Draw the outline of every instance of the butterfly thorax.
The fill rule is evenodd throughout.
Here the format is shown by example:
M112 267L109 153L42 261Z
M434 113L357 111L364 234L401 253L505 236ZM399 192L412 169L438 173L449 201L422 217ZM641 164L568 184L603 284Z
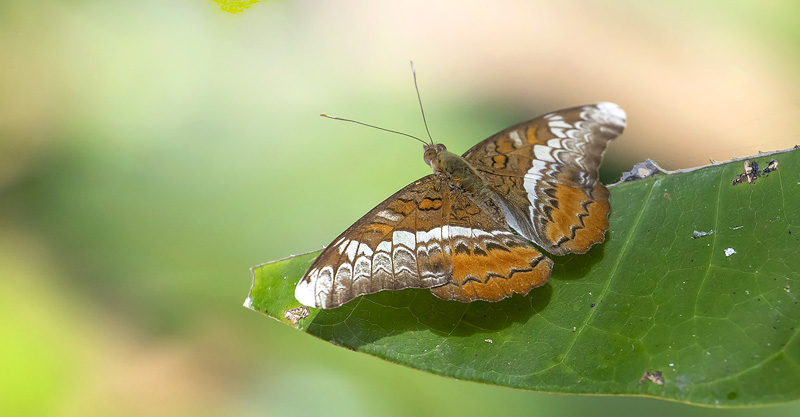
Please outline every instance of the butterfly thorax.
M460 156L448 151L444 145L441 144L425 145L424 160L431 167L434 173L445 174L448 178L450 183L457 186L479 204L486 202L492 199L492 194L488 187L484 178L467 160Z

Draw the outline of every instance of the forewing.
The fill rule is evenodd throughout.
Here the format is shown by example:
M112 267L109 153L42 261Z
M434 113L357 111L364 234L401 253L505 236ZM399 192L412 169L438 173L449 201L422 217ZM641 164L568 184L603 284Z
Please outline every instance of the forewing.
M608 142L621 134L625 126L626 113L614 103L600 103L553 112L511 127L479 143L462 156L483 173L494 192L508 223L521 234L552 254L584 253L594 244L602 242L609 226L607 217L610 210L608 190L598 180L598 169Z
M332 242L319 256L297 285L295 296L301 303L319 308L335 308L359 296L385 290L397 290L405 288L430 288L448 283L453 267L449 254L443 251L441 228L437 231L435 226L443 224L445 216L443 206L447 204L443 189L446 185L444 176L434 174L425 177L405 187L381 203L356 222Z

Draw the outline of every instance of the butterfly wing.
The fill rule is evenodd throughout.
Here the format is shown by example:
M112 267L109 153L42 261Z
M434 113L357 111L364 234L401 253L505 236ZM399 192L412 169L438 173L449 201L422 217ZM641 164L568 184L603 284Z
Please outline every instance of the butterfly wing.
M442 224L444 214L443 209L442 180L438 176L429 175L405 187L381 203L343 232L319 256L297 285L294 296L302 303L320 308L335 308L363 294L369 294L384 290L397 290L405 288L429 288L446 284L452 271L452 263L449 256L429 238L429 233L419 231L419 224Z
M614 103L600 103L553 112L513 126L480 142L462 156L484 175L494 192L508 223L521 234L554 255L563 255L569 253L585 253L591 246L604 240L604 235L609 226L607 217L610 210L608 190L598 181L598 169L608 142L621 134L625 126L626 113Z
M531 289L546 284L552 268L552 261L523 239L511 232L503 218L503 214L499 208L491 206L480 207L463 192L450 192L450 187L444 187L446 199L445 218L441 231L442 238L441 243L450 257L453 268L452 275L446 284L432 288L431 292L439 298L467 302L478 300L498 301L517 293L526 295Z
M503 222L501 213L494 217L476 205L464 194L452 191L444 175L433 173L405 187L370 211L338 237L323 251L297 285L295 296L301 303L319 308L335 308L359 296L385 290L397 290L405 288L431 288L436 297L461 301L484 300L496 301L515 293L526 294L531 288L545 284L553 263L522 239L512 234Z

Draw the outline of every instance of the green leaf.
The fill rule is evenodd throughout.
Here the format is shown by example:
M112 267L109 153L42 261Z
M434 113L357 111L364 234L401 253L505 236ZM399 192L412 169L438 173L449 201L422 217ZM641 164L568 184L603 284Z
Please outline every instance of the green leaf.
M529 390L566 393L639 395L724 407L780 403L800 398L800 227L800 152L795 151L754 158L763 169L771 158L779 159L779 170L757 179L754 183L731 184L743 169L740 161L684 172L657 175L611 187L612 212L606 242L583 255L557 257L549 283L524 297L518 295L497 303L442 301L426 290L404 290L363 296L335 310L302 309L293 296L294 287L319 252L311 253L255 267L251 292L245 305L334 344L443 376ZM662 372L663 384L656 378L654 372Z

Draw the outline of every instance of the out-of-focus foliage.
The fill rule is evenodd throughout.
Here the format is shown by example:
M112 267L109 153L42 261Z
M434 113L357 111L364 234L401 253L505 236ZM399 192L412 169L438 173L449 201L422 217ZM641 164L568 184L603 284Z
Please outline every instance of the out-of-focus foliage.
M213 0L221 6L221 10L231 13L239 13L244 11L248 9L252 6L261 0Z

